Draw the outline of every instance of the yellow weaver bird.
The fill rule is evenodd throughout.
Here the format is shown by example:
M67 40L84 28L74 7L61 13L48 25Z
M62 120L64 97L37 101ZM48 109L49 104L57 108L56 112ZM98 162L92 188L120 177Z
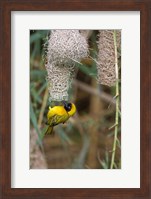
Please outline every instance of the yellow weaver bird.
M60 123L65 123L70 117L74 115L76 111L76 107L73 103L69 103L63 102L64 104L64 106L54 106L53 108L49 107L49 110L47 114L47 121L46 123L48 126L44 134L44 135L51 134L53 131L53 127L59 124Z

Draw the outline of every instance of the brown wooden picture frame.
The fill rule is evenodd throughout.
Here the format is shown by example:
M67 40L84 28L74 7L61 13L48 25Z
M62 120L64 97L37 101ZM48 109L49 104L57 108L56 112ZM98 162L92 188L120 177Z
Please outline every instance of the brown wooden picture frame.
M0 5L0 22L1 26L0 31L0 53L1 57L0 62L0 75L1 99L0 103L1 107L0 116L0 156L1 160L0 165L0 183L1 189L0 198L5 199L14 199L31 198L37 199L50 198L54 199L65 198L75 199L86 198L102 198L110 199L108 198L137 199L141 198L147 199L151 198L151 124L151 91L150 87L151 83L151 57L150 59L151 51L151 0L105 0L86 0L88 1L80 0L57 0L53 1L49 0L1 0ZM140 162L141 170L141 181L140 188L130 188L132 189L124 188L103 188L89 189L83 188L79 189L72 188L68 189L56 188L49 188L38 189L32 188L28 189L24 188L19 189L17 188L11 188L11 11L140 11L141 22L141 63L141 83L140 87L141 95L140 97L141 101L141 115L140 119L141 129L141 164Z

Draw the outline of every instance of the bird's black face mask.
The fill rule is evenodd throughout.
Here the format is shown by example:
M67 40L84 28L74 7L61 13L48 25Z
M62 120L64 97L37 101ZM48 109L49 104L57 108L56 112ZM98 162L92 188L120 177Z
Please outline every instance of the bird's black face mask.
M72 105L73 104L69 103L64 102L64 107L67 112L69 112L71 110L72 106Z

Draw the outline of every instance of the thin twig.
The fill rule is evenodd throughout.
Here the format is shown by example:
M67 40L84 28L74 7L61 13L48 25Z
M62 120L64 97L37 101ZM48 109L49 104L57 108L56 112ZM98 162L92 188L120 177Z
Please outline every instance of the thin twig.
M85 132L79 117L78 112L76 112L75 116L73 117L75 117L77 122L76 123L78 129L83 140L83 145L80 152L78 156L78 158L76 158L74 163L72 167L73 168L83 168L85 160L86 160L87 155L90 143L89 137L88 136L86 132Z
M112 101L116 99L117 96L114 96L112 99ZM109 105L108 104L108 109L109 109L111 105L111 101Z
M115 98L114 100L111 95L104 93L106 92L101 91L101 92L97 89L93 88L90 86L89 86L86 84L78 80L74 80L73 83L75 85L81 89L93 95L97 95L98 96L103 100L106 102L108 102L114 105L116 104Z
M89 56L95 63L99 65L99 62L95 61L97 60L95 59L89 55Z
M81 65L84 65L82 63L72 58L70 58L71 60Z
M40 128L43 120L43 117L45 109L47 103L48 95L48 89L46 88L43 99L41 108L39 116L38 123L39 128Z
M110 130L117 126L118 124L116 122L115 124L108 128Z
M112 170L115 164L115 155L116 151L117 139L118 130L118 126L119 120L118 122L119 114L119 82L118 67L117 49L116 36L116 30L114 30L113 36L114 40L115 56L115 64L116 80L116 106L115 121L116 127L115 125L114 136L113 147L112 152L113 150L111 160L110 170L111 168Z

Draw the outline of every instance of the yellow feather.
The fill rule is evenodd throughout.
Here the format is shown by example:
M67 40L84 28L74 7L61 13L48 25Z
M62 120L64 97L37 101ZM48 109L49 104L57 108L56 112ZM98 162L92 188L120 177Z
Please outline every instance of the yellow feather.
M52 132L53 126L55 126L59 124L60 123L65 123L69 118L75 114L76 110L76 108L74 104L72 102L71 110L67 112L64 107L65 106L59 106L49 107L49 109L47 115L47 123L48 127L45 133L45 135L47 134L51 134Z
M48 126L47 131L46 129L45 135L49 135L52 134L53 130L53 127L52 126Z
M69 116L73 116L75 114L76 110L76 106L72 103L72 107L70 111L68 112Z
M52 108L50 106L49 109L47 116L48 120L51 116L52 118L54 115L58 115L63 116L61 115L66 115L67 113L63 106L56 106Z

